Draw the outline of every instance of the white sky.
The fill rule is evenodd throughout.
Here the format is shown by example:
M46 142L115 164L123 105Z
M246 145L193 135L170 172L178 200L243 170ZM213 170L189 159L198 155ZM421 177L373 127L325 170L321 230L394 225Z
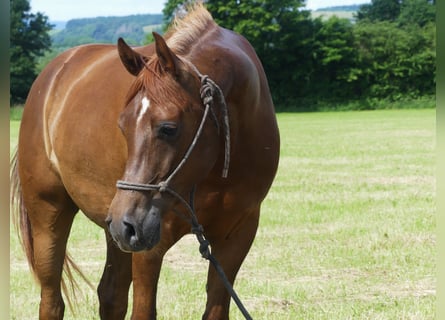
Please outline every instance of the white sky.
M30 0L31 12L41 12L48 16L50 21L66 21L75 18L82 18L102 16L122 16L134 14L157 13L161 13L164 6L165 0L76 0ZM306 8L312 10L324 7L343 5L370 3L371 0L306 0Z

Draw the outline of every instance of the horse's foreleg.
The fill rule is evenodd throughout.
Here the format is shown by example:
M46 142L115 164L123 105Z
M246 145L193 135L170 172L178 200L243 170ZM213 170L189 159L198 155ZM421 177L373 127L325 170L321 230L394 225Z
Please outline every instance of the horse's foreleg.
M120 320L124 319L127 311L128 303L128 293L132 278L131 263L131 254L121 251L113 241L108 231L105 231L107 244L107 256L103 274L97 291L99 298L100 306L99 310L101 319Z
M151 250L137 253L133 253L133 302L132 320L147 319L156 319L156 296L157 286L161 268L164 252L160 252L155 248Z
M230 283L233 285L236 275L250 248L256 233L258 225L259 214L259 210L252 213L237 226L235 230L226 237L211 239L211 243L212 253L223 269ZM229 319L229 307L231 298L214 267L211 264L209 267L207 283L207 301L205 313L202 318L208 320L217 320Z
M161 232L162 236L160 243L151 250L133 253L132 265L133 279L133 305L132 320L147 319L151 320L156 319L156 301L157 287L161 269L163 258L168 249L176 243L188 230L188 226L180 219L175 222L164 222L163 228Z

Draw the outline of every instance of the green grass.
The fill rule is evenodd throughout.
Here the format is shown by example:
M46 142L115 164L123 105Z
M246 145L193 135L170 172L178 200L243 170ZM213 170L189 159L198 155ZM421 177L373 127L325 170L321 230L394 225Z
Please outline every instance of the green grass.
M21 105L16 105L18 106L11 107L10 110L10 120L14 121L18 121L21 119L23 111L23 106Z
M436 294L435 141L435 109L295 114L278 114L282 143L279 171L273 186L264 204L257 238L237 278L236 290L254 319L434 319ZM158 298L158 319L199 319L204 308L206 264L200 257L197 244L192 237L186 237L167 254L161 275ZM75 221L69 243L69 250L93 283L97 283L102 271L105 254L103 232L80 214ZM11 319L36 319L38 310L39 292L30 275L11 226ZM96 292L86 287L77 295L81 302L75 317L67 310L66 319L98 319ZM18 121L11 121L11 148L16 142ZM240 313L232 303L231 319L243 319Z

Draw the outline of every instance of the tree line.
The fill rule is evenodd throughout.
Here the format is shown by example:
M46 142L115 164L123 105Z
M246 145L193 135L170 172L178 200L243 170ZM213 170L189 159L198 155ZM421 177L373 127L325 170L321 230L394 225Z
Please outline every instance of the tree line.
M311 17L310 11L304 9L304 0L206 0L205 4L218 24L244 35L253 45L265 68L274 100L278 110L309 111L330 108L373 109L393 103L428 98L431 104L435 97L436 42L435 1L427 0L372 0L370 4L361 5L354 16L354 21L333 16L327 19ZM163 11L164 27L168 26L176 12L182 11L188 3L180 0L168 0ZM26 0L14 0L14 2L26 2ZM13 84L11 68L11 89Z
M265 0L259 1L219 0L207 0L207 7L215 19L220 25L238 32L246 37L255 48L265 68L276 105L281 109L304 110L317 110L326 106L348 105L352 108L371 109L379 107L381 101L390 102L434 96L435 92L436 25L435 20L435 2L427 0L372 0L370 4L361 5L355 16L355 22L333 16L326 20L320 18L312 19L309 11L304 10L304 0ZM183 1L168 0L164 10L165 23L168 24L176 11L184 5Z

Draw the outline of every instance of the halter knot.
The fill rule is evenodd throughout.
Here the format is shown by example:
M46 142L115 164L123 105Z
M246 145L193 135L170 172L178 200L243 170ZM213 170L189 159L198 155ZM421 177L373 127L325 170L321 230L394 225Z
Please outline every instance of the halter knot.
M202 99L204 104L205 105L214 103L213 102L213 96L207 96Z
M193 234L198 235L202 235L204 231L203 227L201 226L203 225L197 224L192 224L191 231Z
M215 91L215 87L212 82L207 75L203 75L201 78L201 85L200 92L201 98L203 101L204 105L209 104L213 102L213 96Z
M208 240L204 240L204 241L200 243L199 250L201 254L202 257L208 260L209 260L210 255L211 255L209 247L210 244Z
M168 187L168 185L167 181L162 181L158 183L159 191L161 193L166 192Z
M197 71L201 81L201 85L200 92L202 101L205 106L208 105L212 107L214 100L215 93L217 94L216 99L217 97L219 103L221 107L221 111L223 120L224 133L225 141L225 154L224 165L222 173L222 178L227 178L228 174L230 159L230 129L228 111L223 92L219 86L207 75L202 75ZM219 128L218 121L214 113L213 108L211 108L212 115L215 120L219 132Z

